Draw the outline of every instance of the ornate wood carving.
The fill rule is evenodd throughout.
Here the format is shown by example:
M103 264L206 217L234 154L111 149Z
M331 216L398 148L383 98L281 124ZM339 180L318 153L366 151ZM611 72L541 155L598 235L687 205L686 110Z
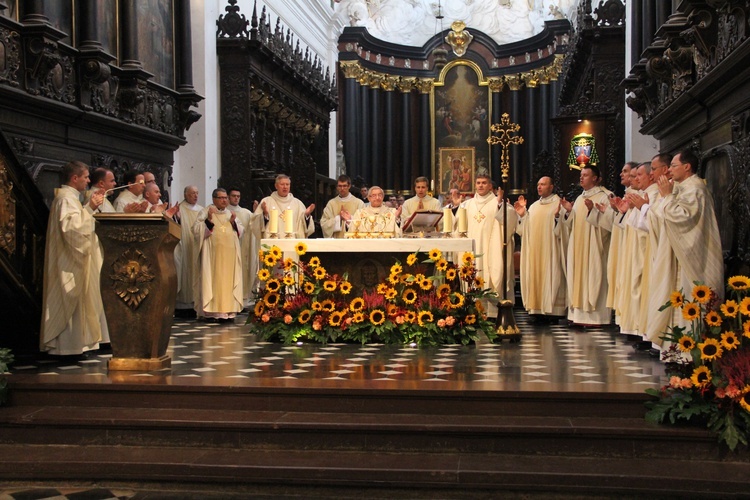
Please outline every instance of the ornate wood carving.
M0 157L0 249L4 250L9 256L15 254L16 244L16 200L13 191L13 182L9 179L6 162Z
M116 295L126 303L132 310L136 310L148 296L151 290L151 282L155 280L155 275L151 270L152 264L145 254L139 250L131 248L116 258L112 265L113 271L110 275L112 282L112 288ZM148 239L154 239L160 235L156 234Z

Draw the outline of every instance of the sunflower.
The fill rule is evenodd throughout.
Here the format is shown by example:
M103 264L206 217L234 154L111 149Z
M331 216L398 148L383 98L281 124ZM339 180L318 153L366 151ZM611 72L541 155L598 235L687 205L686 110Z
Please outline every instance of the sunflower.
M680 348L683 352L688 352L692 351L695 347L695 342L690 336L684 336L679 339L678 344Z
M270 308L277 306L280 300L280 295L277 293L267 293L264 297L263 301L264 301L265 305Z
M417 294L415 290L411 288L406 288L402 294L402 298L406 304L414 304L417 298Z
M711 291L710 288L704 285L696 285L692 291L692 295L695 300L700 303L703 304L707 303L710 299L711 295Z
M395 288L389 287L386 292L384 297L388 300L392 300L393 299L397 296L397 292Z
M261 281L265 281L269 279L271 275L269 270L265 269L260 269L257 274L259 280Z
M305 254L307 250L307 245L303 242L299 241L295 246L295 250L298 256L301 256Z
M321 266L319 266L314 269L313 273L313 277L317 280L321 280L321 279L325 278L326 274L327 274L325 269Z
M311 306L314 311L320 311L322 310L322 306L321 302L317 301L313 301Z
M442 272L447 270L448 266L448 261L444 259L439 259L435 264L435 269L438 271Z
M403 272L403 267L398 263L392 265L390 269L390 273L393 275L397 275Z
M462 260L462 264L467 266L472 265L474 261L474 257L473 253L469 252L465 253L464 253L461 260Z
M424 327L426 323L431 323L434 321L434 317L431 311L419 311L418 315L417 316L418 325Z
M356 297L351 301L349 305L349 309L353 312L358 312L365 308L365 303L364 299L360 297Z
M684 302L684 297L682 293L678 291L675 291L671 293L670 298L670 303L673 308L678 308L683 306Z
M304 324L308 322L310 319L312 315L312 311L308 310L310 309L306 309L301 312L300 313L298 317L298 321L300 324Z
M457 309L464 305L465 301L464 295L458 292L454 292L448 296L447 301L448 307L452 309Z
M710 326L720 326L722 322L722 320L718 313L715 311L709 311L706 315L705 319L707 324Z
M386 312L389 317L395 316L398 312L398 307L394 304L388 304L386 308Z
M694 302L690 302L684 304L682 311L683 318L688 321L692 321L700 317L700 307Z
M460 275L463 280L467 280L471 279L474 272L474 268L470 266L462 266L460 270Z
M315 292L315 285L311 282L304 282L303 287L304 292L309 295Z
M274 258L278 260L281 259L282 255L283 255L282 252L279 247L278 247L274 245L269 251L269 254L274 256Z
M308 265L313 268L320 266L320 262L321 264L319 257L315 256L312 256L308 262Z
M266 283L266 291L273 292L277 292L280 290L281 284L279 280L274 278L275 279L269 279Z
M345 315L345 313L341 311L333 311L330 315L328 321L330 326L340 326L343 319Z
M442 284L437 287L436 294L437 298L442 298L445 296L450 293L451 289L450 285L446 284Z
M326 291L331 292L335 291L337 286L336 282L335 282L331 280L326 280L323 285L323 289Z
M442 252L438 249L433 249L429 251L428 256L430 260L434 261L438 261L442 256Z
M456 269L455 269L451 268L453 269L448 269L445 276L448 281L454 281L456 278Z
M432 280L428 278L423 278L419 283L419 287L423 290L428 291L432 289L433 285Z
M417 257L415 253L413 253L408 255L406 261L407 265L412 266L417 262Z
M728 300L723 304L722 304L720 308L725 317L731 318L735 318L738 314L739 306L737 302L733 300Z
M399 277L399 281L403 284L409 284L415 281L415 277L412 274L406 273L404 274L403 274Z
M739 313L745 316L750 316L750 297L744 297L740 302L739 307Z
M404 318L405 322L412 324L416 319L416 313L413 311L408 311L404 314Z
M704 387L710 383L711 379L711 371L706 366L702 366L695 369L691 377L691 380L695 386L700 388Z
M357 312L353 315L352 320L355 323L361 323L364 321L365 317L364 313L360 312Z
M293 275L289 274L288 274L283 277L283 281L284 285L289 286L291 286L295 284L295 279Z
M273 255L269 253L264 256L263 261L264 265L268 267L272 267L276 265L278 259L273 256Z
M385 294L389 287L384 283L379 283L381 284L378 284L376 291L378 294L383 295Z
M738 347L741 341L737 337L737 335L732 331L729 331L722 333L721 338L722 338L721 345L724 349L728 350L732 350Z
M351 292L352 288L352 286L350 282L346 281L342 281L339 285L339 289L340 291L343 295L347 295Z
M264 302L262 300L258 300L255 305L254 308L254 313L256 317L260 317L263 313L265 308L264 306Z
M478 276L474 279L474 286L479 289L483 289L485 284L483 278Z
M742 291L750 289L750 278L746 276L740 275L735 275L737 276L730 277L727 282L730 288L736 291Z
M287 258L283 260L282 267L284 270L288 270L292 269L295 265L295 261L291 258Z
M710 361L721 357L722 353L722 349L720 344L718 340L711 338L707 338L703 343L699 343L698 346L701 352L701 359L706 361Z
M384 311L381 309L375 309L370 312L369 319L374 326L378 326L384 323L386 318Z
M741 406L745 411L750 412L750 385L746 385L742 391L741 396L739 402Z
M260 249L258 253L258 257L260 261L263 261L265 254L264 250Z
M392 273L388 276L387 280L390 284L395 285L399 282L399 276L395 274Z
M321 302L321 310L323 311L330 312L334 311L335 307L335 303L331 300L327 299Z
M750 320L743 322L743 335L746 337L750 338Z
M474 324L476 321L476 315L474 314L468 314L465 319L465 323L469 325Z

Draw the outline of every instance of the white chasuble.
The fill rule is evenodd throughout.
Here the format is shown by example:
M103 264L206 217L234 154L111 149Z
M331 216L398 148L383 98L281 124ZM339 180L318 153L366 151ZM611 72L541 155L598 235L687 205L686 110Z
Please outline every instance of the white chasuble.
M347 197L343 198L338 196L332 199L327 203L320 220L321 229L325 238L344 238L347 229L345 220L344 222L340 215L342 209L346 210L352 217L355 212L364 206L364 202L360 199L355 197L350 193Z
M235 231L230 221L231 211L225 210L215 213L212 218L213 228L209 229L205 222L208 216L208 207L199 214L193 229L201 243L200 256L201 267L199 293L200 300L196 302L196 311L199 316L219 318L231 318L243 309L243 292L240 238L244 232L240 221L235 219L238 232Z
M568 290L568 319L575 323L585 325L601 325L610 323L610 309L606 307L607 289L606 273L610 239L610 232L601 227L596 227L587 221L588 211L584 201L589 198L595 203L608 204L609 192L602 187L598 186L586 191L576 199L571 212L564 222L570 233L567 250L566 274Z
M259 223L262 216L258 215L243 207L230 205L226 208L235 214L244 229L240 242L241 250L241 260L243 272L243 303L244 307L248 307L252 297L252 293L256 280L256 276L258 268L258 242L256 239L257 232L253 230L253 224Z
M566 289L564 273L565 257L560 244L561 236L554 231L556 223L555 213L559 207L560 197L554 194L534 202L521 220L516 232L522 237L519 278L521 293L525 309L531 314L539 314L561 316L565 314L566 306Z
M307 221L305 215L306 208L304 204L290 193L286 197L279 196L277 192L273 192L271 195L262 199L255 212L256 214L263 215L262 206L264 202L269 213L273 209L278 210L278 238L284 238L285 223L284 218L288 209L292 209L292 217L293 237L297 239L305 239L316 230L311 216ZM267 221L263 233L263 238L270 238L271 234L268 230Z
M99 347L98 342L110 342L100 291L100 274L102 263L102 255L98 239L95 233L95 222L90 208L84 208L79 201L79 192L71 186L64 185L57 192L51 206L47 231L44 267L43 304L40 343L40 350L56 355L76 355Z
M198 258L200 250L200 241L192 230L199 214L205 208L197 204L192 205L183 200L179 205L178 218L181 225L181 238L174 251L176 271L178 280L178 287L176 299L176 309L193 309L197 292L200 269L200 263Z

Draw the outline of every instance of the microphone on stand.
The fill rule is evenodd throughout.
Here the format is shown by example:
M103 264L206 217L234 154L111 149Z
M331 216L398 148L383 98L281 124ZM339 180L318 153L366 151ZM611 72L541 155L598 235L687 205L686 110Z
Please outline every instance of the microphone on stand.
M116 187L105 191L104 194L105 197L109 195L111 193L118 190L130 187L134 185L139 185L137 184L145 185L145 182L142 180L137 182L128 184L121 186Z

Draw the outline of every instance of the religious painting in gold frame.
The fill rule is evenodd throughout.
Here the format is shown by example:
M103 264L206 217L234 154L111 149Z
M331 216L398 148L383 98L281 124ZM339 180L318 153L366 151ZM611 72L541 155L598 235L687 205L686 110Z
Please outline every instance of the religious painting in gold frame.
M458 154L462 157L466 156L467 163L471 168L471 183L466 190L465 182L459 189L465 193L471 193L477 172L490 172L490 148L487 142L490 133L491 101L488 81L482 74L481 69L471 60L458 59L446 65L435 82L431 97L432 107L433 170L436 181L438 194L447 194L450 183L445 181L444 176L451 167L446 161L448 154Z
M475 147L466 147L464 148L439 148L439 173L437 178L439 183L439 192L445 194L449 193L451 189L456 188L463 194L468 194L472 193L476 174L475 157Z

